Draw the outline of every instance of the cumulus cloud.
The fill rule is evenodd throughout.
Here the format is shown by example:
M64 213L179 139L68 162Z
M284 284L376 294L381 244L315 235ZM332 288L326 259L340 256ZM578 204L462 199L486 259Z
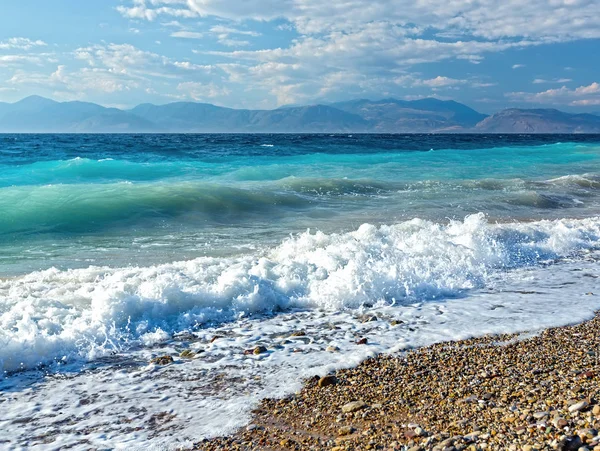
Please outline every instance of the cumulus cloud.
M33 40L26 38L19 37L15 37L4 41L0 41L0 50L29 50L35 47L44 47L48 45L42 40Z
M458 0L425 0L417 2L404 2L400 8L396 0L349 0L342 2L325 2L317 0L134 0L127 5L117 8L126 17L151 20L162 15L180 17L200 17L213 16L237 21L246 19L266 21L280 18L291 22L302 34L313 34L340 31L348 32L358 29L371 22L384 21L403 25L412 24L425 28L433 28L446 33L451 32L491 39L510 37L531 37L536 39L559 40L600 37L599 20L600 6L596 0L534 0L524 3L520 0L482 0L470 2Z
M438 76L432 79L424 80L420 82L421 85L433 88L445 87L449 86L453 86L466 83L466 80L455 79L443 76Z
M117 10L126 17L141 20L181 21L192 27L187 32L216 37L221 45L231 47L231 51L211 51L210 57L226 58L236 65L230 72L231 81L244 78L250 88L263 89L275 96L279 102L297 102L313 95L330 95L344 88L349 93L358 86L383 92L392 88L399 74L418 64L457 59L479 65L489 53L580 39L600 38L600 3L596 0L534 0L524 3L520 0L423 0L398 4L397 0L351 0L328 2L320 0L127 0ZM275 21L272 29L296 33L295 38L287 44L255 50L245 50L257 32L247 30L256 22ZM491 82L475 84L449 78L439 77L422 81L420 88L441 89L469 85L473 87L490 87ZM200 18L218 21L219 25L207 30L196 30ZM256 73L264 74L265 66L274 70L262 79L255 78ZM524 68L525 64L513 64L512 69ZM173 36L184 37L176 32Z
M205 33L189 31L181 30L180 31L176 31L172 33L171 32L171 37L181 38L188 39L201 39L205 37Z
M177 21L174 21L163 24L164 26L180 28L176 31L175 31L170 34L171 37L188 39L198 39L214 38L221 44L228 47L242 47L250 45L250 41L233 37L231 36L256 37L261 36L261 34L255 31L238 29L236 28L219 25L211 27L208 31L193 31L189 29L184 25Z
M227 88L211 82L207 83L191 82L183 82L178 85L177 89L187 95L183 97L187 97L197 101L211 100L216 98L225 97L231 94L231 91Z
M88 94L99 93L111 94L119 92L130 92L137 91L155 94L154 86L161 85L171 86L173 90L178 90L177 86L184 86L187 79L217 76L215 67L197 64L187 61L179 61L154 53L141 50L129 44L107 44L78 48L72 54L74 61L80 63L71 68L62 63L49 72L16 70L6 82L10 86L24 86L54 89L55 96L66 99L84 97ZM194 91L189 90L189 98L193 98L192 94L200 92L197 86ZM227 93L225 89L218 91L214 88L212 92ZM185 94L178 94L185 99Z
M271 82L283 82L287 85L268 89L283 92L287 101L299 101L307 92L320 93L333 91L330 81L343 73L349 75L345 79L364 82L363 77L378 78L381 90L397 77L397 73L417 64L436 62L454 58L480 64L487 53L587 38L600 38L600 3L596 0L534 0L524 3L520 0L497 1L493 0L424 0L417 2L404 2L400 8L396 0L347 0L343 2L324 2L320 0L131 0L117 9L126 17L151 21L163 16L166 20L213 17L223 23L207 31L190 30L175 32L172 36L204 38L209 32L218 37L218 42L234 49L230 51L211 52L212 56L230 59L243 65L237 67L237 75L245 70L248 81L252 81L252 74L268 63L274 63L275 69L284 72L268 76ZM295 30L299 36L286 46L256 50L243 50L258 33L239 28L255 21L271 21L276 19L285 23L275 25L279 29ZM439 88L463 84L452 80L440 78L424 83L423 87ZM323 83L317 90L312 80L289 73L290 65L303 66L294 73L310 72L313 80L318 77ZM514 64L513 69L523 68L524 64ZM337 83L345 84L343 77Z
M575 89L570 89L565 86L558 88L535 93L521 92L516 92L508 93L506 96L513 100L522 101L530 103L561 105L567 104L573 106L587 106L600 104L600 83L594 82L589 85L581 86Z

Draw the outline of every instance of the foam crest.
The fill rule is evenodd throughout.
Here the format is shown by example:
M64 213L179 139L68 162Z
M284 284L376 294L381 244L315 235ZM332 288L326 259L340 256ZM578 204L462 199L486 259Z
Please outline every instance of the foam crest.
M51 269L0 282L0 370L13 371L67 359L90 359L135 345L148 344L177 332L234 320L250 315L271 313L294 307L334 311L436 299L461 297L473 289L484 287L501 271L537 264L594 248L600 244L600 218L548 221L525 224L489 225L481 213L443 225L418 219L394 225L377 227L366 224L352 232L342 234L304 233L286 240L277 247L260 254L230 258L204 258L149 267L111 268L91 268L62 271Z

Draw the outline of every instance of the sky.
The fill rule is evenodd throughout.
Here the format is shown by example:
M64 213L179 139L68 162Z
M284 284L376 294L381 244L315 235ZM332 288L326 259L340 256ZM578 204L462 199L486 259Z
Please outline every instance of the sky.
M408 100L429 97L457 100L485 113L509 107L554 108L575 112L600 111L600 0L342 0L3 0L0 22L0 102L14 102L34 93L60 101L81 100L127 109L141 103L161 104L178 101L198 101L236 108L275 108L283 105L325 103L360 98L378 99L392 97Z

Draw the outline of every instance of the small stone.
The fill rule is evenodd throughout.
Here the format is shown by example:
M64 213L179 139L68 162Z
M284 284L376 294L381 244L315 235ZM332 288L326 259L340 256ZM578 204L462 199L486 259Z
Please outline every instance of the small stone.
M583 410L589 406L589 402L585 400L582 401L572 405L568 408L569 412L573 413L574 412L578 412Z
M578 434L583 441L584 438L588 439L592 439L598 436L598 431L594 429L590 428L586 429L583 429L578 432Z
M362 338L355 343L358 345L364 345L368 344L368 340L365 336L365 338Z
M210 341L210 343L212 343L218 340L218 339L223 338L223 336L217 335L215 335L215 337L214 335Z
M164 356L157 357L151 360L151 363L158 365L167 365L174 362L174 361L172 357L168 355L164 355Z
M377 321L378 320L377 316L373 315L369 316L368 315L364 317L363 317L361 321L364 323Z
M362 401L354 401L346 404L342 407L342 412L347 413L352 413L358 411L367 407L366 403Z
M180 353L180 357L182 358L193 359L196 355L196 353L188 349L186 349Z
M555 427L559 429L561 429L567 426L568 424L568 423L564 418L560 417L555 417L552 422Z
M342 426L338 431L338 435L340 436L344 436L349 435L355 432L355 429L351 426Z
M336 346L331 345L326 348L327 353L328 352L339 352L340 350L340 348Z
M302 331L296 331L294 332L289 336L294 337L301 337L306 336L306 332L301 330Z
M539 420L544 418L548 416L549 414L549 412L547 411L541 411L539 412L535 412L533 415L534 418Z
M318 386L321 387L325 387L327 386L336 384L337 380L336 376L332 375L326 375L328 376L321 377L318 382Z
M475 441L477 438L481 433L480 431L474 431L476 432L471 432L471 433L464 436L463 439L469 441Z
M578 436L567 436L558 443L557 450L560 451L577 451L583 444L581 440Z
M600 415L600 405L595 405L592 410L592 413L597 416Z

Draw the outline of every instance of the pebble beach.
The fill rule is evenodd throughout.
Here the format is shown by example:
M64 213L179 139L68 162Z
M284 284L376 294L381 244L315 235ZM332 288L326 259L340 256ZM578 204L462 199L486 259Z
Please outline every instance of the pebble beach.
M550 329L534 334L500 335L437 344L394 355L383 355L369 359L356 367L307 380L301 391L284 399L267 399L254 411L252 423L231 436L206 440L195 445L198 450L367 450L451 451L506 450L532 451L551 450L600 451L600 390L598 369L600 353L600 316L598 312L593 319L581 324Z

